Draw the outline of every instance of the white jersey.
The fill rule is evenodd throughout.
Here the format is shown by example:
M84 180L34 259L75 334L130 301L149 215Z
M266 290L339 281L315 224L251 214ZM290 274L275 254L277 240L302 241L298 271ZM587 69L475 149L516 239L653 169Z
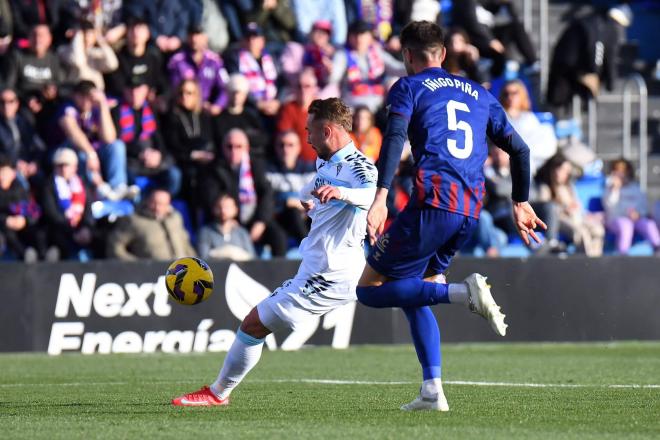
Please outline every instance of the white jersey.
M324 185L339 187L341 199L322 204L315 198L314 208L308 213L312 219L311 230L299 247L303 259L295 278L286 281L269 297L257 305L260 320L273 333L287 327L295 330L312 318L356 300L356 286L365 265L364 245L367 212L373 201L376 191L377 169L351 142L332 156L328 161L318 159L316 163L317 175L301 192L301 200L311 200L313 190Z
M363 270L365 262L364 245L367 212L373 201L376 189L377 173L376 167L351 142L326 161L318 159L316 163L317 173L313 181L306 185L301 192L301 200L312 200L311 191L324 185L330 185L340 188L341 200L333 200L323 205L315 198L314 208L308 213L312 220L311 230L308 235L302 242L299 249L303 259L295 280L307 279L309 291L322 290L332 284L341 283L345 290L343 298L349 297L355 298L355 286ZM340 293L332 289L336 295Z

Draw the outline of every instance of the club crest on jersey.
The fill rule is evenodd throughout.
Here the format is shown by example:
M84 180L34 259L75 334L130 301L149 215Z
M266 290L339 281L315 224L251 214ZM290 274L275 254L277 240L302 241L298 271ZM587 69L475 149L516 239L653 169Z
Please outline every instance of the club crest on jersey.
M338 163L336 169L336 176L338 177L341 170L343 166L342 163Z

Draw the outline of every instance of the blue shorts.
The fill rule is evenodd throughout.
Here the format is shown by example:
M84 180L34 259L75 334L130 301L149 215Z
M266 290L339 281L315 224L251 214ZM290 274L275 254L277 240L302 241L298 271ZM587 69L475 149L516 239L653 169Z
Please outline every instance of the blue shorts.
M375 246L371 250L367 260L370 266L381 274L393 279L422 278L427 271L431 275L444 273L448 267L454 254L458 251L473 234L477 228L478 220L474 218L431 207L421 208L407 208L399 214L390 227L379 239Z

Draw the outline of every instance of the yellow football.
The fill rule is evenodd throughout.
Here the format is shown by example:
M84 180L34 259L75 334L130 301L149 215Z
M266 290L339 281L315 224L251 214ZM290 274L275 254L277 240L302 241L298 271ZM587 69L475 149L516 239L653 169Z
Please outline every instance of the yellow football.
M186 257L175 260L168 268L166 274L166 287L170 297L180 304L191 305L197 304L207 299L211 294L213 290L213 274L208 264L204 261L195 257Z

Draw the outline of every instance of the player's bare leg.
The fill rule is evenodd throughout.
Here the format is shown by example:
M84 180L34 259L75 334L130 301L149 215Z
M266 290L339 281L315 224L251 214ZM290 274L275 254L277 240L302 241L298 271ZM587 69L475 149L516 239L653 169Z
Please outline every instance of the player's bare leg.
M195 392L183 395L172 400L172 404L176 406L216 406L229 404L229 396L232 391L258 362L261 356L264 338L272 332L261 323L256 306L245 318L242 323L235 339L227 354L222 368L215 382L209 387L205 386Z

